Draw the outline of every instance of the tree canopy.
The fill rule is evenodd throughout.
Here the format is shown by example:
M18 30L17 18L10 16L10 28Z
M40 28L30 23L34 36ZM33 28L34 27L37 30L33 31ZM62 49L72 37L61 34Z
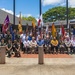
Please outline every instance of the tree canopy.
M58 6L60 7L55 7L51 9L50 9L43 14L43 18L44 22L54 21L59 20L65 20L67 15L66 14L66 7L64 7ZM69 14L69 19L75 19L75 8L73 8L69 7L69 11L68 14L69 12L68 16Z
M22 19L28 21L32 21L36 22L36 19L35 18L31 16L27 17L22 16Z

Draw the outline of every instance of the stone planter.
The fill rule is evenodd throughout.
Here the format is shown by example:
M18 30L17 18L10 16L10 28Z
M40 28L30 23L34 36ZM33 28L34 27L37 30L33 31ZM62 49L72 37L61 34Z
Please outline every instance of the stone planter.
M6 47L4 46L0 46L0 64L5 64L5 59Z
M38 57L38 63L40 64L44 64L44 57L43 46L38 46L38 52L39 50Z

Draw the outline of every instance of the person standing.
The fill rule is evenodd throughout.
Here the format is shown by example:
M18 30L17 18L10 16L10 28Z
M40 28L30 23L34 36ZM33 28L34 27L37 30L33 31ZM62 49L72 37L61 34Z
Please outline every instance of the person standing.
M24 30L23 32L20 36L21 46L21 50L24 51L23 47L24 45L23 44L25 40L26 36L26 34Z
M16 41L16 30L14 29L12 33L12 41L13 43L15 39Z
M7 34L5 38L5 42L7 43L9 39L10 41L12 38L12 34L11 36L10 31L7 31Z

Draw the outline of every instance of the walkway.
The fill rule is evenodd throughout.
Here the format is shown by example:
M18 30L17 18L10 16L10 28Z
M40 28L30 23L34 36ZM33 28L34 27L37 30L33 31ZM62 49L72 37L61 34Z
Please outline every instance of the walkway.
M36 58L6 58L6 64L4 65L0 65L0 75L75 75L75 58L45 58L44 61L45 61L44 65L38 65L38 59Z

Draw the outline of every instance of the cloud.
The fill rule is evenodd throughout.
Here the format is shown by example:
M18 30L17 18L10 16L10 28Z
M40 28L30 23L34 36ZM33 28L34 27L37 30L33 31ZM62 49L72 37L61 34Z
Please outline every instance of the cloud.
M62 2L62 0L42 0L42 2L44 6L48 5L52 5L57 4Z
M1 10L2 10L13 15L13 11L12 10L8 10L4 8L1 8ZM21 15L26 17L33 16L31 14L23 14ZM19 13L18 15L15 16L19 17Z
M66 5L65 1L64 3L60 4L60 6L66 6Z
M69 6L71 7L75 7L75 0L69 0Z
M55 5L66 6L66 0L42 0L43 7L44 6L51 5ZM75 0L68 0L69 7L75 7Z
M8 13L13 14L13 11L12 10L8 10L4 8L2 8L0 9Z
M21 16L27 17L32 16L31 14L21 14ZM19 13L18 15L15 16L19 17L20 15Z

